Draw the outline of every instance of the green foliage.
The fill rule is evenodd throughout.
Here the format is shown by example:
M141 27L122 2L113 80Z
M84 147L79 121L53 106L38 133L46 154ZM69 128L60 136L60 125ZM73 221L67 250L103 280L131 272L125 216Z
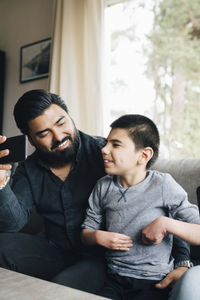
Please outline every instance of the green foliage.
M152 32L148 36L152 47L145 50L148 57L147 74L154 82L156 93L156 100L155 104L159 107L162 102L164 108L160 113L160 118L157 118L160 129L163 134L162 138L165 144L166 149L174 156L182 156L187 155L191 157L195 157L199 156L200 138L200 132L197 131L200 127L200 119L198 114L200 106L200 25L200 0L159 0L155 1L154 12L154 24ZM156 112L160 109L156 108Z

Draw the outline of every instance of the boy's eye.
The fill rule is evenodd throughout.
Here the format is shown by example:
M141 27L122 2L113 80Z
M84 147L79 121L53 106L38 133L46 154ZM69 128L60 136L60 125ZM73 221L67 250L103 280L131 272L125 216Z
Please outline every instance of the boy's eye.
M63 121L61 122L60 123L59 121L58 126L61 126L65 124L65 122Z
M114 142L113 147L119 147L120 145L115 143Z

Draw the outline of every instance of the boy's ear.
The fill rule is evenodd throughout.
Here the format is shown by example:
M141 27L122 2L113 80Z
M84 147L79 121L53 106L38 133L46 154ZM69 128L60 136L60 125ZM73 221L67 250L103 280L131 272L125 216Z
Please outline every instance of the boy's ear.
M141 154L139 158L139 163L142 164L147 164L150 159L152 158L153 154L153 149L150 147L146 147L142 149L141 150Z

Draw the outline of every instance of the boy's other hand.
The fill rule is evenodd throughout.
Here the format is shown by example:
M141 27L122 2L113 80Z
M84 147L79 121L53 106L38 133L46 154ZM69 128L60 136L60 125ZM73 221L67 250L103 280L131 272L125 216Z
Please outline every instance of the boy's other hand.
M154 245L161 243L165 235L166 231L166 223L168 219L167 217L162 216L157 218L143 229L142 234L142 239L145 244L156 244Z
M123 234L113 232L109 232L98 230L96 232L96 240L98 244L109 249L115 250L126 251L130 250L130 249L133 245L132 239L128 236Z

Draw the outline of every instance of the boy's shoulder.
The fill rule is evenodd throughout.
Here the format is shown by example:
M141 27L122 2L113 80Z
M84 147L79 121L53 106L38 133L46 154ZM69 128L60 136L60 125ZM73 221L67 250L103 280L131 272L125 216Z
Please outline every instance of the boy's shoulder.
M152 178L156 178L155 179L163 181L164 180L174 180L172 176L168 173L166 173L156 170L150 170L148 171L150 175L151 173Z
M99 136L95 136L89 135L79 130L78 132L80 137L80 139L83 144L97 147L101 149L103 147L104 147L106 140L104 137Z
M148 170L148 174L147 179L148 182L156 182L160 184L162 184L166 182L176 182L173 178L169 173L166 173L155 170ZM116 176L117 175L110 175L108 174L98 179L97 184L97 185L101 186L104 185L110 185L114 183Z
M157 170L150 170L151 175L152 173L152 179L153 177L154 181L163 186L165 190L168 190L168 192L183 193L185 193L185 191L179 183L175 180L171 174L162 172Z

